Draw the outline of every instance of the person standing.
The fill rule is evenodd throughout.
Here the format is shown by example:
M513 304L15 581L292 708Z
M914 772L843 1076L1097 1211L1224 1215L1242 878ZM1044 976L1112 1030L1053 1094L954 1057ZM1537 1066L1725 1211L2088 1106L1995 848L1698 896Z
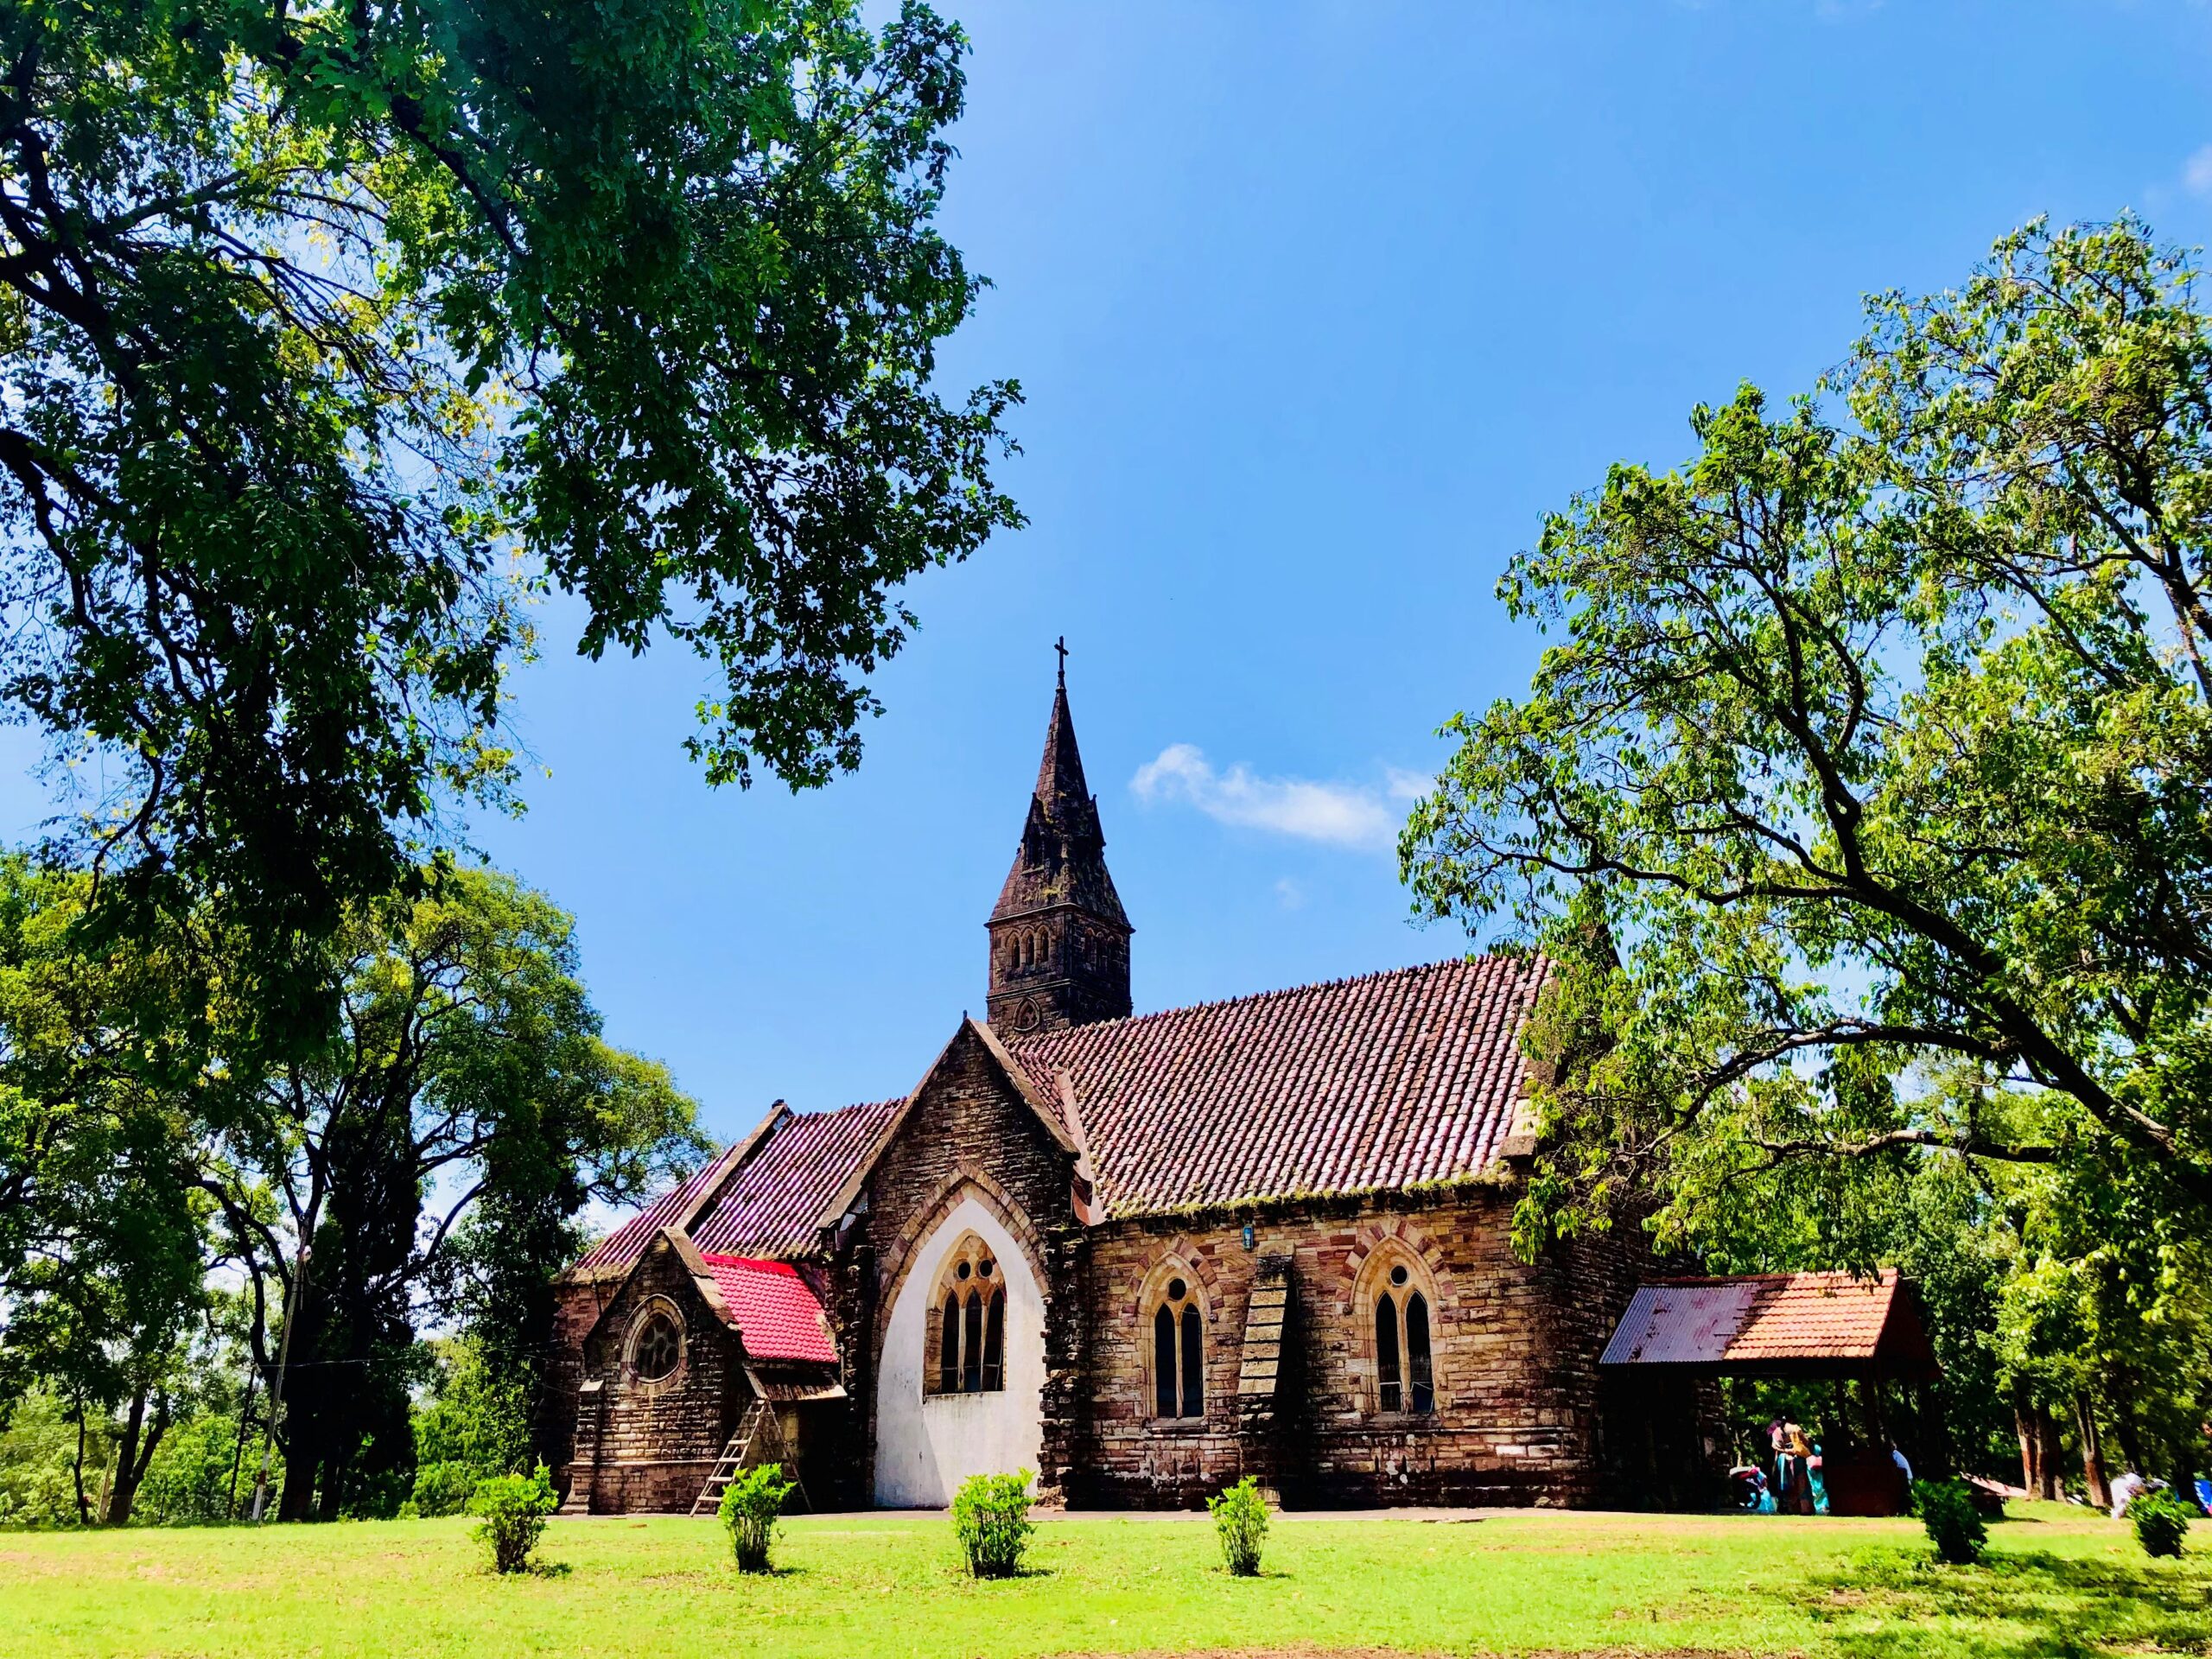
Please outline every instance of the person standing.
M1808 1462L1810 1452L1810 1441L1801 1426L1790 1420L1783 1424L1783 1459L1786 1460L1787 1476L1777 1496L1777 1506L1783 1513L1810 1514L1813 1510Z

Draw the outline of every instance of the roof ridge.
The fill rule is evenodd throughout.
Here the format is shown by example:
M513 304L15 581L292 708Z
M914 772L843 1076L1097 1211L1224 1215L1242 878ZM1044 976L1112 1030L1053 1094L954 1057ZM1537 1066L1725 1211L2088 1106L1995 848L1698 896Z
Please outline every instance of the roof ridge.
M1454 968L1471 968L1494 963L1541 962L1542 952L1533 952L1523 960L1502 952L1487 952L1287 986L1180 1005L1171 1007L1001 1039L1016 1052L1074 1034L1128 1027L1183 1014L1243 1005L1251 1005L1316 991L1339 988L1389 979L1409 978Z

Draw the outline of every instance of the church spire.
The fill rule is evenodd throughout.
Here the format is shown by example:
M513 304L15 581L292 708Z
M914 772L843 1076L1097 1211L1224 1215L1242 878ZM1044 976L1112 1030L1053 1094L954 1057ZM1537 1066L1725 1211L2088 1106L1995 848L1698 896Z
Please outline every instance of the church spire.
M1055 643L1060 663L1044 751L1019 846L988 926L991 943L988 1009L993 1027L1014 1034L1124 1016L1130 1012L1128 945L1131 930L1103 859L1104 839L1095 798L1088 789L1066 696L1065 640Z

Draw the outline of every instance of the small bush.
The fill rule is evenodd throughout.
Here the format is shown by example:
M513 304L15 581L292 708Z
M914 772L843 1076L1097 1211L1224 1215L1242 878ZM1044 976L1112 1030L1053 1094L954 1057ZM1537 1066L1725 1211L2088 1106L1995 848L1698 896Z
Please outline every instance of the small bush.
M2188 1505L2164 1492L2141 1494L2128 1503L2126 1512L2140 1545L2152 1557L2178 1557L2182 1553L2185 1537L2196 1512Z
M783 1478L782 1465L770 1462L744 1471L725 1488L716 1513L731 1534L737 1567L744 1573L768 1572L770 1548L776 1522L794 1483Z
M1229 1572L1236 1576L1256 1576L1260 1569L1262 1541L1269 1524L1269 1511L1255 1478L1248 1476L1208 1500Z
M447 1516L467 1512L482 1472L469 1464L452 1459L418 1464L406 1511L422 1517Z
M1018 1573L1034 1524L1029 1520L1031 1471L1011 1474L975 1475L964 1481L953 1499L953 1525L972 1575L980 1578L1007 1578Z
M541 1462L532 1476L509 1475L489 1478L478 1483L469 1508L480 1518L474 1535L491 1548L495 1571L504 1574L523 1572L544 1529L545 1519L556 1508L558 1500L550 1482L549 1469Z
M1986 1539L1986 1523L1975 1504L1973 1489L1964 1480L1954 1479L1941 1481L1916 1481L1911 1489L1913 1508L1921 1518L1940 1560L1954 1565L1969 1565L1978 1560Z

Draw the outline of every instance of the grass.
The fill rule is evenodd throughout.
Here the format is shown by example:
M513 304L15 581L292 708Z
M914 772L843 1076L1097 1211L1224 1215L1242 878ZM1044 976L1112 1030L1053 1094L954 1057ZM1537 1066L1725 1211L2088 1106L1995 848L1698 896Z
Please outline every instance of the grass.
M556 1520L539 1554L554 1570L504 1581L489 1573L462 1520L281 1528L0 1535L0 1653L58 1659L115 1656L308 1656L346 1659L546 1654L688 1659L778 1659L1379 1649L1419 1654L1578 1652L1840 1656L1847 1659L2212 1653L2212 1526L2202 1527L2181 1563L2146 1561L2126 1528L2080 1511L2041 1505L1996 1529L1984 1567L1939 1567L1910 1522L1516 1512L1460 1523L1287 1517L1270 1533L1262 1578L1230 1578L1204 1520L1077 1519L1039 1527L1027 1576L998 1584L970 1582L959 1570L946 1520L908 1516L795 1518L779 1535L775 1577L743 1579L733 1570L725 1533L706 1518Z

